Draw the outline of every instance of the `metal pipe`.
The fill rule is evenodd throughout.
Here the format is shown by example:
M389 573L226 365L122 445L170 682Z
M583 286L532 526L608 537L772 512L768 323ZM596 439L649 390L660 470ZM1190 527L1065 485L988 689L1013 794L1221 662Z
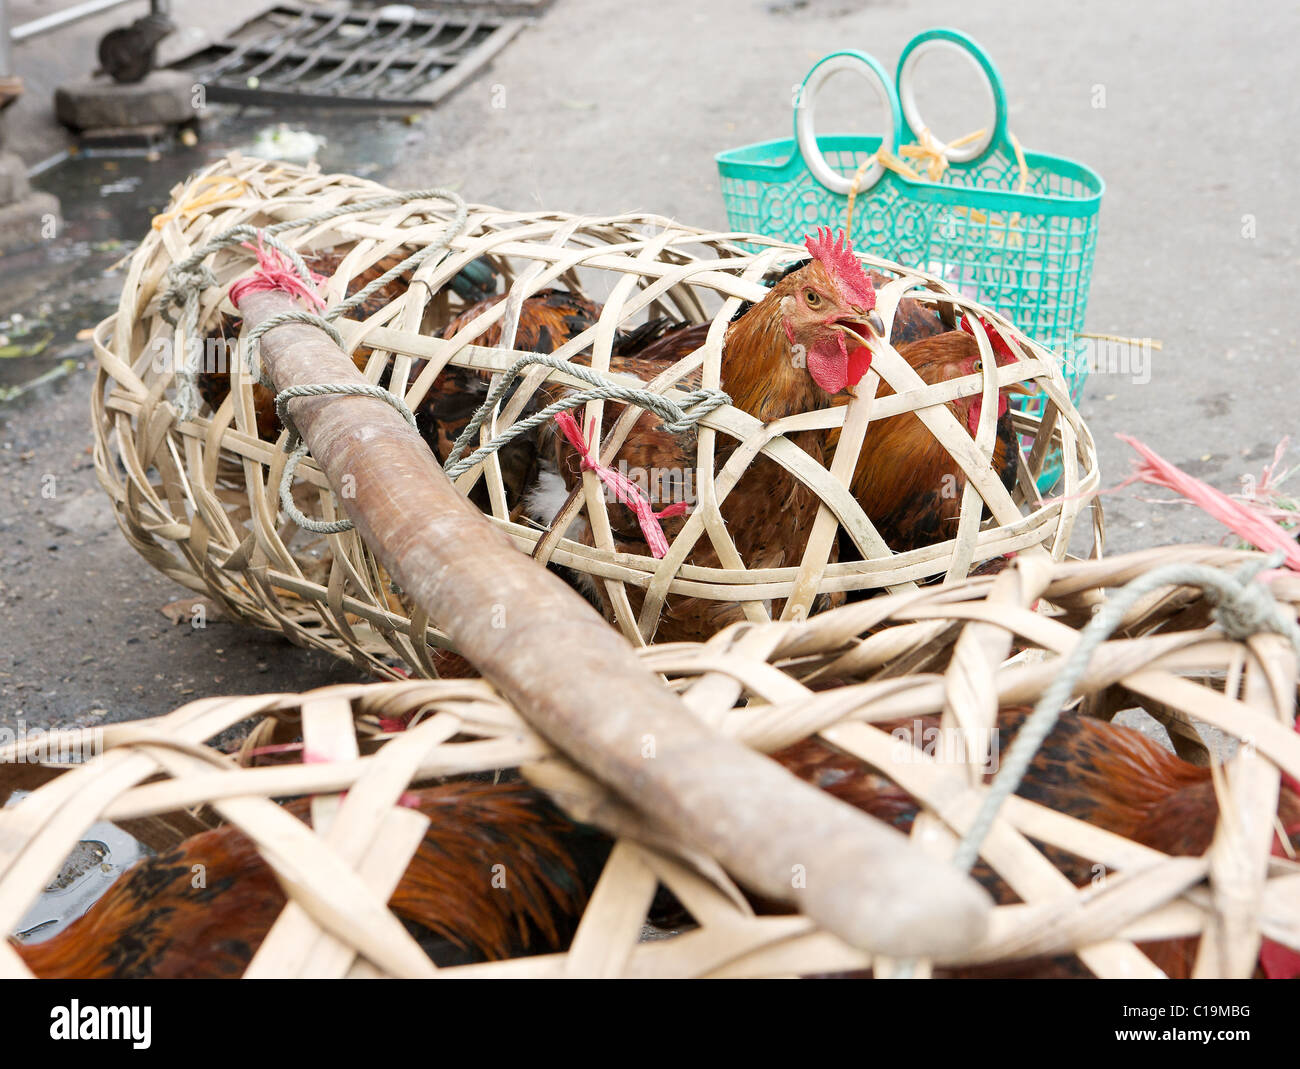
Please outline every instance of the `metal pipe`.
M93 16L103 12L124 5L132 0L87 0L82 3L18 26L5 36L11 41L20 41L32 38L58 28ZM0 63L6 58L0 50ZM7 25L7 11L3 22Z
M13 74L9 27L10 23L8 7L8 0L0 0L0 77L9 77Z

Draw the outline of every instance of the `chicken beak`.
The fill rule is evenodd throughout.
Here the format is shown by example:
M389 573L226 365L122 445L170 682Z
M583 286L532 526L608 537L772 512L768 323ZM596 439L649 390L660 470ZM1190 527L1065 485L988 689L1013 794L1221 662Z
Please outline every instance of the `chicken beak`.
M883 320L874 310L869 312L856 312L851 316L846 316L838 321L835 326L860 344L867 344L874 338L883 339L887 336Z
M1000 388L1004 392L1026 396L1035 396L1039 391L1033 382L1012 382Z

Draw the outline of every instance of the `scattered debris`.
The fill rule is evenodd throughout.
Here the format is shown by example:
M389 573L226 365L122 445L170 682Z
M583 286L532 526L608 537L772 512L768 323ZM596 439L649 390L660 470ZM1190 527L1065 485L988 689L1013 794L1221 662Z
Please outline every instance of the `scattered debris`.
M304 129L295 129L285 122L259 131L252 145L244 150L246 154L261 158L306 163L315 161L317 154L326 143L326 138Z
M68 375L79 363L75 360L70 359L62 361L54 367L33 379L16 386L0 387L0 403L10 402L44 385L51 383Z
M212 599L201 596L192 596L174 601L161 606L159 610L173 625L192 624L198 619L210 620L221 615L221 609Z

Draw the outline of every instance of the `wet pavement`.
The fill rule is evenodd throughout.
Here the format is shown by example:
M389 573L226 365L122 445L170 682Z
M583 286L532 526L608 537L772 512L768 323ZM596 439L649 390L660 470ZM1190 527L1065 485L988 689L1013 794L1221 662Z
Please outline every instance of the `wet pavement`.
M188 593L150 569L119 534L109 501L96 484L89 449L88 399L94 372L88 329L116 309L122 283L120 266L168 202L174 185L230 150L282 156L309 151L323 168L386 178L380 159L396 160L412 134L405 116L310 112L302 114L213 106L206 115L201 139L193 147L80 152L54 162L33 178L33 186L59 196L65 221L56 235L41 245L0 257L0 607L0 725L82 726L165 713L190 698L225 693L291 690L362 678L355 668L324 653L295 648L281 638L213 617L196 629L184 608L165 608Z
M53 158L33 179L33 187L59 196L65 223L47 243L0 257L0 401L12 401L84 366L91 352L85 331L117 308L122 276L112 269L130 254L170 199L170 190L189 175L235 148L248 154L304 161L312 157L326 170L342 170L383 180L385 167L377 162L357 164L358 159L393 159L412 131L405 117L366 115L364 124L348 113L305 112L299 116L257 108L208 108L200 140L191 148L177 142L164 149L87 149Z

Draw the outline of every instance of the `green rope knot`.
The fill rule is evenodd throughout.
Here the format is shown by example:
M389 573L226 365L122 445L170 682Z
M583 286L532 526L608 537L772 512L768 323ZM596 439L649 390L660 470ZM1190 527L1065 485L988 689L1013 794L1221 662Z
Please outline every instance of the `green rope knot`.
M1241 642L1258 633L1270 632L1279 634L1290 639L1300 655L1300 635L1295 620L1285 613L1266 585L1252 581L1262 571L1279 566L1284 559L1279 551L1266 558L1249 562L1239 570L1231 581L1232 586L1219 587L1211 585L1205 588L1205 596L1214 606L1212 614L1215 621L1228 637Z
M590 400L609 400L637 406L655 414L670 433L684 433L713 411L731 403L731 396L720 390L702 388L684 393L680 402L648 389L623 385L588 368L547 354L531 353L521 357L502 374L455 442L444 466L448 478L455 479L518 437L545 423L558 414L584 405ZM468 456L463 454L523 369L536 364L563 372L590 384L592 388L576 390L516 423Z
M449 254L450 242L464 230L468 217L468 206L458 194L445 188L429 188L379 197L344 205L262 227L238 223L168 269L169 288L161 295L159 314L172 327L180 325L186 339L199 336L199 301L203 292L220 284L205 260L222 250L258 240L284 255L300 278L310 284L313 276L299 252L276 236L286 231L319 225L340 217L394 209L419 200L444 200L452 205L452 214L445 227L418 250L347 299L329 309L323 317L304 318L312 313L271 322L250 333L249 345L273 326L292 321L319 326L343 349L342 337L331 323L407 272L413 272L435 253ZM183 359L173 362L177 409L182 420L194 419L200 404L196 369ZM179 318L172 310L173 305L181 309Z
M160 300L159 314L171 326L175 327L179 321L172 309L172 305L178 305L185 316L191 302L196 302L203 292L218 285L215 275L207 265L201 263L191 264L187 261L169 268L167 275L169 286Z
M731 403L731 397L724 391L706 388L701 388L685 393L682 401L679 405L681 416L674 419L663 419L662 426L671 433L677 434L689 431L702 419L715 410Z
M245 343L249 350L269 330L294 321L319 328L342 350L348 349L333 322L406 273L412 273L435 254L450 255L450 242L463 231L468 219L468 206L457 193L441 187L384 196L337 207L260 228L245 223L232 227L168 270L169 287L160 298L160 315L173 328L179 323L172 311L173 304L181 309L180 324L187 342L199 334L199 302L203 292L219 284L213 272L204 260L222 250L242 244L259 242L282 253L305 284L314 285L313 275L298 251L276 236L284 231L315 226L339 217L393 209L420 200L443 199L452 205L452 214L445 227L422 247L321 316L305 310L290 310L271 317L249 331ZM347 394L372 396L390 403L414 429L416 420L402 399L374 384L315 384L289 388L277 394L274 402L280 421L289 433L284 446L288 456L279 487L282 511L300 528L316 533L341 533L355 526L348 520L321 522L305 516L292 500L292 482L297 465L308 451L285 407L293 397ZM176 403L181 420L193 419L200 405L196 369L183 359L175 363ZM274 384L259 366L258 381L273 389Z

